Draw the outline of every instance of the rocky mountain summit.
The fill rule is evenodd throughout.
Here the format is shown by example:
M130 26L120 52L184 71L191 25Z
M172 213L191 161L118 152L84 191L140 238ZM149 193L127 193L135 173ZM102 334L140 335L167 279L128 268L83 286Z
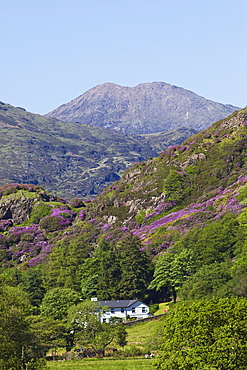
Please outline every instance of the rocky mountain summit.
M229 115L240 108L230 105L226 105L208 100L186 89L168 84L164 82L153 82L140 84L134 87L125 87L110 83L106 83L96 86L70 102L61 106L47 114L48 117L53 117L66 122L77 122L112 129L133 135L156 133L163 131L171 131L181 127L185 127L200 131L208 127L213 123Z

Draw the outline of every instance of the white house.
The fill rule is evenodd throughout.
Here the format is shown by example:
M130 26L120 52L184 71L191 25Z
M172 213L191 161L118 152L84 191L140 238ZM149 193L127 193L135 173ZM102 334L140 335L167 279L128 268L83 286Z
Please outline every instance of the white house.
M109 322L110 318L121 318L124 322L128 318L137 319L141 319L146 318L150 316L149 309L148 305L138 300L108 300L104 301L97 301L103 307L108 307L103 313L101 317L101 322ZM93 300L97 300L94 297Z

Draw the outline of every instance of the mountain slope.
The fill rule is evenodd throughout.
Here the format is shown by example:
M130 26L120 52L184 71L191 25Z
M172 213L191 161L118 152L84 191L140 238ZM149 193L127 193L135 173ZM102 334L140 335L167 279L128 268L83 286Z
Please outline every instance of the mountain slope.
M157 133L147 134L142 134L141 137L145 138L148 143L149 143L153 150L155 150L159 153L171 146L180 144L188 138L197 133L197 131L196 130L184 127L182 127L172 131L166 131Z
M67 123L27 112L22 108L17 108L1 102L0 107L0 160L1 164L0 175L0 184L10 183L30 183L43 186L56 194L69 198L77 196L88 196L97 194L112 182L118 179L120 174L133 163L144 160L157 154L144 139L132 137L106 129L73 123Z
M130 134L147 134L174 130L180 127L185 127L194 129L200 131L206 128L214 122L227 116L240 108L211 101L197 95L191 91L162 82L147 83L141 84L134 87L124 87L110 83L106 83L95 87L86 92L82 95L68 103L61 106L46 115L49 117L53 117L66 122L78 122L112 129Z
M186 232L191 228L202 225L217 219L227 212L239 212L246 206L247 152L247 107L239 112L233 114L229 117L214 124L208 129L197 134L186 140L183 144L170 147L156 158L143 163L136 164L130 169L125 172L120 181L104 191L92 205L89 211L89 218L102 218L105 222L113 225L113 230L120 225L140 237L144 243L155 249L161 246L168 246L174 235L178 232ZM157 245L157 234L159 234L159 241Z

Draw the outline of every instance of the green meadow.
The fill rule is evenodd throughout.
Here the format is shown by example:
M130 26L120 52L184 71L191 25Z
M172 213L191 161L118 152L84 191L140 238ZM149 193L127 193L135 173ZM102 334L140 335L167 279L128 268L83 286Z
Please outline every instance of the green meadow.
M155 361L153 359L137 358L131 359L84 359L80 360L58 361L52 361L48 363L48 369L53 370L81 370L79 369L88 370L86 369L95 370L125 370L132 370L136 369L149 370L153 369L152 365Z

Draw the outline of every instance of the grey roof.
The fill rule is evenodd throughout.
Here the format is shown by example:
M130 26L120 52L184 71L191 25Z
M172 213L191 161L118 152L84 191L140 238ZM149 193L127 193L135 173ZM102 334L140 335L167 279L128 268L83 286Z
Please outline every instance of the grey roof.
M139 301L136 299L132 300L112 300L98 301L98 303L102 306L108 306L110 308L125 308L129 307Z

